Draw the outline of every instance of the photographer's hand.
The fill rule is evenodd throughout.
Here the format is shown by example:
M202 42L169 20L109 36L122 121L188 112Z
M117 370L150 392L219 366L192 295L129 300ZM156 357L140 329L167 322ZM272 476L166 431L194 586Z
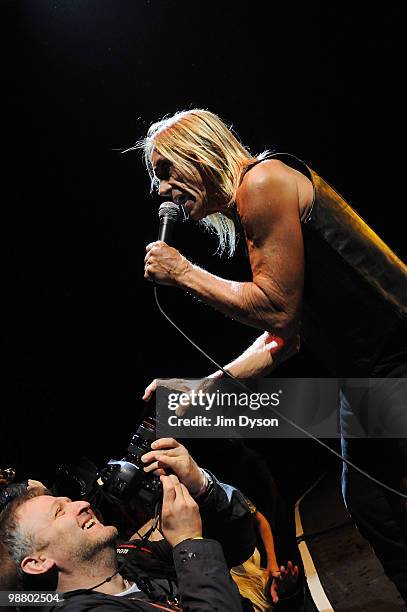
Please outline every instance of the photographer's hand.
M197 464L184 446L172 438L162 438L154 441L151 445L152 450L141 457L142 463L150 463L144 469L145 472L153 472L158 475L166 474L168 471L172 471L179 479L182 484L186 486L191 495L195 495L200 492L205 482L205 478Z
M165 538L169 543L173 547L185 540L191 538L202 537L202 524L198 506L191 496L186 488L178 479L175 475L166 476L162 475L160 478L163 486L163 499L161 515L161 530Z

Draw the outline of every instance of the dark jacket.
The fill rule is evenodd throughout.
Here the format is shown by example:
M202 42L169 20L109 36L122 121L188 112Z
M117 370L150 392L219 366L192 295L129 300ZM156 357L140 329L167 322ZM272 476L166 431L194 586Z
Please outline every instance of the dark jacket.
M200 540L187 540L182 542L173 549L173 559L178 582L182 611L187 612L204 612L208 611L231 612L241 612L243 608L238 590L230 576L220 545L215 541L202 539ZM94 610L98 612L130 611L140 610L145 611L157 609L153 604L158 605L163 609L173 609L163 601L156 603L154 599L150 602L146 593L140 592L134 593L124 597L111 596L93 591L79 590L64 594L64 604L60 607L50 608L56 612L61 609L67 612L86 612Z
M255 534L252 516L243 495L231 486L222 484L213 477L213 487L209 495L201 500L200 507L205 537L216 537L224 547L225 557L219 542L211 539L186 540L172 549L166 541L156 542L144 542L135 540L118 543L118 560L123 563L120 573L128 579L135 581L142 591L123 597L111 596L93 591L81 590L64 593L64 604L54 609L70 612L86 612L94 609L103 612L118 610L154 610L153 603L167 609L172 608L164 602L168 596L179 598L183 611L206 611L233 612L242 610L242 601L236 586L230 576L227 568L241 563L251 556L255 545Z

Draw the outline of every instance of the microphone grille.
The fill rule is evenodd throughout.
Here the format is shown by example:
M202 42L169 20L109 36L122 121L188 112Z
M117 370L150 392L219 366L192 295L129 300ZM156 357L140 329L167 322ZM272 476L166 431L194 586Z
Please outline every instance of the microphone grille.
M176 204L170 201L166 201L160 205L158 213L160 219L167 218L173 221L177 221L180 217L181 214L180 207Z

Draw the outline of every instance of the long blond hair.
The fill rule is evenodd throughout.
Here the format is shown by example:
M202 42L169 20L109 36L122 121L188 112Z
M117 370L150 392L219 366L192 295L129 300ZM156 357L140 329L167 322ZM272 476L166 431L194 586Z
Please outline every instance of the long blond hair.
M231 129L215 114L207 110L199 109L178 112L152 124L148 131L147 136L135 146L143 150L144 160L150 176L152 190L158 186L158 180L154 173L151 158L154 150L173 163L176 168L187 178L193 179L192 167L200 169L212 184L216 186L217 192L229 208L235 200L237 190L246 169L257 161L266 157L267 152L255 157L241 143ZM219 242L218 252L222 253L226 250L231 256L235 249L236 237L234 223L230 218L218 212L207 216L201 221L206 227L217 234Z

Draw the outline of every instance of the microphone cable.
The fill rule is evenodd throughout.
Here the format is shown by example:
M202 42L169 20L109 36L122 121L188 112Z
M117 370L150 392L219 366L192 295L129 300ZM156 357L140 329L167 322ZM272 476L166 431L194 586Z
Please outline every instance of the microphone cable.
M407 495L397 490L376 478L342 455L318 438L287 417L275 408L270 406L271 411L273 412L281 419L309 438L313 440L351 468L358 472L363 476L393 494L407 501ZM161 305L158 298L157 285L154 284L153 290L156 304L160 312L164 317L188 342L208 360L245 391L251 393L250 388L245 385L241 380L232 375L220 365L195 342L174 322Z

